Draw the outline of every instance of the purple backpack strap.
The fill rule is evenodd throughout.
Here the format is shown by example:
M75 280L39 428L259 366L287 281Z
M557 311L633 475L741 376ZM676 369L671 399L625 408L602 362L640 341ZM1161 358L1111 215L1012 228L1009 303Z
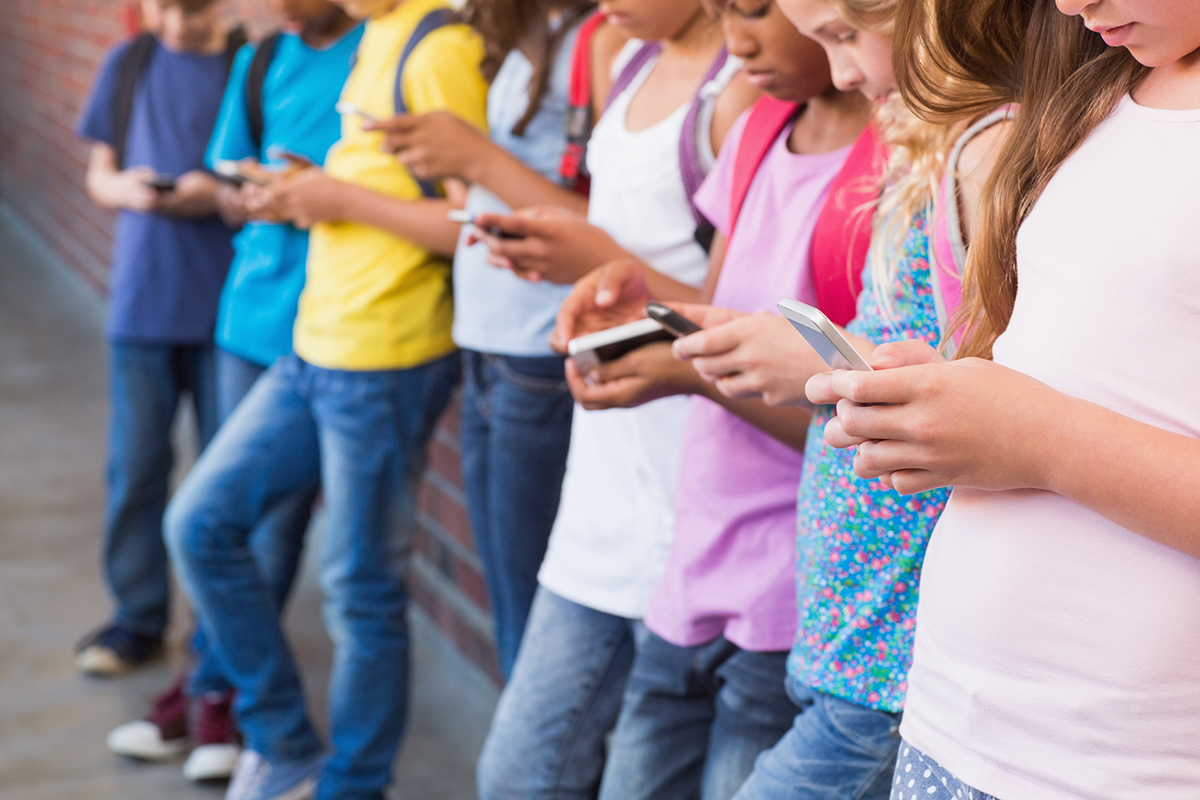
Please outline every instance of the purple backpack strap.
M684 121L679 144L679 153L682 176L686 192L692 212L699 226L707 225L708 221L694 205L693 198L706 177L706 173L701 164L698 146L700 113L703 102L703 88L717 76L728 60L728 51L723 47L705 76L700 89L694 98Z
M612 103L632 82L646 64L660 52L661 44L656 41L644 44L630 59L622 69L612 84L604 106L606 110Z

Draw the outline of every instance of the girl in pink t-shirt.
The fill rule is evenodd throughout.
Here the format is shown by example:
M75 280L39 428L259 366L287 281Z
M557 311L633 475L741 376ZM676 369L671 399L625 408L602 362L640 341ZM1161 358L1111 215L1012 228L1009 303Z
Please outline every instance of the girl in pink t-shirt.
M809 381L809 399L839 406L824 435L836 447L857 447L856 471L906 492L955 486L925 561L901 757L892 798L980 797L1181 800L1200 797L1200 468L1200 265L1195 232L1200 174L1200 6L1191 0L1059 0L1060 16L1048 0L1033 3L1026 92L1012 135L985 192L982 219L967 264L963 358L946 364L924 344L905 342L878 349L872 373L828 372ZM977 2L938 21L945 53L958 53L980 15L1011 19L1017 2Z

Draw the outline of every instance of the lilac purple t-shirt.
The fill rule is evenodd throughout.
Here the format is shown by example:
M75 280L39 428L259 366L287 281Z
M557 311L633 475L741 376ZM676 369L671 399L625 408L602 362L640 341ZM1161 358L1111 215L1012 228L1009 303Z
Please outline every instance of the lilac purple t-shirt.
M686 426L676 505L676 536L666 571L658 586L645 622L657 635L679 646L692 646L723 636L743 649L762 652L788 650L796 631L795 574L796 500L802 455L706 398L693 397ZM712 304L748 312L775 311L779 298L790 297L815 306L816 301L808 254L812 232L830 184L851 148L815 155L795 155L787 149L790 125L775 142L752 182L725 257ZM695 203L723 234L729 235L729 210L734 164L748 115L744 114L730 131L716 165L696 195Z

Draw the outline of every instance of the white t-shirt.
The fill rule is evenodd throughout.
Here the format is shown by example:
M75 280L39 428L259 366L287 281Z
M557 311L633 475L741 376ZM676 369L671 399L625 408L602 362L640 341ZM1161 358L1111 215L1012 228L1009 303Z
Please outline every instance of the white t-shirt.
M674 536L674 500L688 396L659 399L632 409L587 411L576 405L561 504L539 577L540 584L568 600L603 612L629 618L642 618L668 557ZM679 162L679 141L690 102L647 130L631 133L625 124L629 103L658 60L653 58L614 101L595 126L588 148L588 165L592 178L588 220L610 234L620 245L666 275L693 286L701 286L707 271L707 255L694 239L696 224L688 203ZM710 104L741 66L738 59L732 59L702 91ZM707 112L698 126L699 153L706 170L714 163ZM630 42L617 62L618 68L642 43Z
M1108 800L1195 800L1200 797L1200 560L1145 538L1057 494L1028 490L995 492L955 489L932 538L924 564L914 657L902 735L968 784L1000 798L1104 798ZM1127 98L1060 168L1020 230L1017 242L1019 290L1011 323L994 347L995 361L1030 375L1057 389L1157 427L1200 439L1200 111L1147 110Z

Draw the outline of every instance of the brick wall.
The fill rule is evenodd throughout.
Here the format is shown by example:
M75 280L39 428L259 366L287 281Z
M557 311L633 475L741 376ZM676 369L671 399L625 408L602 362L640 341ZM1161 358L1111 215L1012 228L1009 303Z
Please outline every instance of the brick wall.
M92 206L82 186L88 148L70 132L105 50L136 27L135 6L125 0L0 0L0 201L9 205L71 267L100 292L107 286L107 266L113 216ZM441 420L431 451L430 469L421 490L417 551L409 578L413 597L466 656L493 676L497 675L486 592L466 515L458 456L457 406ZM253 0L230 0L230 9L249 23L252 32L260 32L269 25Z

